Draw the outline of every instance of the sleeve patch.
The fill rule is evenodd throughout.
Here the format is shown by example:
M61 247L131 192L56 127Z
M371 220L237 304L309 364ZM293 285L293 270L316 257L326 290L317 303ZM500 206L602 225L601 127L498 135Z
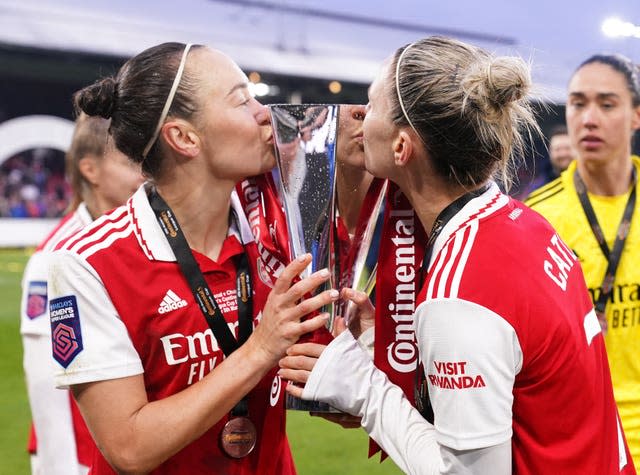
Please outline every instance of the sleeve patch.
M45 314L47 302L47 281L30 281L27 287L27 291L26 314L29 319L34 319Z
M50 315L52 342L53 357L62 367L67 368L76 356L83 350L83 346L80 323L80 318L75 296L64 296L50 301Z

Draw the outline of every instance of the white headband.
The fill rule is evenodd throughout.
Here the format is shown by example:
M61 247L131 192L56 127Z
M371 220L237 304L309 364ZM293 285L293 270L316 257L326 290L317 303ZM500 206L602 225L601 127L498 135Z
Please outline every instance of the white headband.
M192 44L188 43L185 48L171 88L153 135L147 144L143 151L142 158L144 160L157 139L173 101L176 92L182 77L186 62L187 55Z
M400 66L403 58L405 54L415 43L411 43L402 51L396 63L395 80L396 91L399 103L405 118L418 137L422 140L421 134L417 130L414 126L408 115L404 105L400 90L399 80L399 76Z

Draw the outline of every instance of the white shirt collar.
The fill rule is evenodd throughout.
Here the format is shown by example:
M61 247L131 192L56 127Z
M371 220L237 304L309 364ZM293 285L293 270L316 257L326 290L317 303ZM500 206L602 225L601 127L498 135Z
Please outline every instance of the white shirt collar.
M154 212L150 205L145 184L143 184L134 194L126 204L133 227L134 233L140 246L150 260L174 262L176 258L157 220ZM228 235L234 235L244 245L254 240L251 229L235 190L233 190L231 198L231 207L235 212L238 220L232 219L229 228Z
M430 267L433 263L435 258L449 239L458 229L487 216L507 205L509 201L509 197L503 194L495 182L491 182L489 188L481 195L471 200L451 219L446 224L436 239L431 257Z
M89 211L85 202L81 202L78 206L76 210L76 214L77 216L80 220L84 228L85 225L86 226L92 222L93 222L93 219L89 212Z

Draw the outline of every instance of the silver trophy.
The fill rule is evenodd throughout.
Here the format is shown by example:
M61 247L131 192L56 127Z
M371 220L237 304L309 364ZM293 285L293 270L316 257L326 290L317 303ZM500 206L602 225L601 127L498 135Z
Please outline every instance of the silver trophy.
M317 270L324 268L335 269L334 257L335 251L334 235L331 231L333 219L335 215L335 153L338 105L274 105L270 106L276 146L277 168L274 172L274 181L277 185L284 208L287 222L291 259L308 252L313 256L312 267L305 270L302 277L306 277ZM334 273L324 287L317 290L318 293L337 284ZM334 308L330 306L321 310L328 312L331 317L328 323L330 331L333 326Z
M387 182L373 177L365 168L363 136L363 124L365 113L365 105L339 105L336 147L335 211L334 222L337 229L335 244L335 261L338 288L349 287L366 293L371 296L374 289L379 247L382 230L384 200ZM343 316L347 325L356 308L351 302L338 301L335 314Z
M285 210L291 259L308 251L313 257L312 267L303 273L302 278L322 268L327 268L332 272L329 281L315 292L333 288L351 287L370 293L375 282L375 269L381 224L381 213L385 184L376 180L365 170L362 129L365 110L362 105L302 104L298 105L271 105L270 109L276 145L277 168L272 172ZM346 320L355 309L343 301L320 310L329 313L328 330L333 330L335 316L344 316ZM327 404L304 401L288 396L287 408L322 412L333 411Z

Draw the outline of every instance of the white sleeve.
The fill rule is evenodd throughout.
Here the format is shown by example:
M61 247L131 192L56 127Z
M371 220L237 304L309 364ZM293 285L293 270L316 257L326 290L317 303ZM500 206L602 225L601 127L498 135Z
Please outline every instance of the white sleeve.
M441 446L442 468L441 474L470 475L483 475L487 474L498 475L512 475L511 441L509 440L498 445L480 449L475 449L463 451L458 451L445 446Z
M78 462L73 423L70 406L70 396L68 392L56 389L54 385L50 338L46 335L29 335L23 335L24 357L23 361L32 416L37 438L37 456L39 465L46 468L46 474L57 475L79 474L80 467Z
M372 327L367 330L363 332L357 340L358 344L360 345L361 349L367 353L370 358L373 358L374 354L375 334L375 329L376 328Z
M423 332L429 328L423 309L418 315L418 338L421 354L432 358L426 362L427 368L438 362L438 367L448 377L447 373L455 370L453 365L440 366L440 362L453 362L433 357L447 356L443 349L450 348L473 353L474 346L460 348L456 333L485 337L484 343L474 347L482 352L477 359L489 358L485 365L476 366L488 376L483 382L500 386L487 397L497 396L494 408L483 396L475 397L481 404L474 403L468 408L461 408L438 393L434 406L436 417L436 428L424 420L405 397L401 389L390 382L384 373L377 369L349 332L345 332L333 341L324 351L313 370L303 392L303 398L323 401L342 411L362 417L362 426L407 474L491 473L497 475L511 474L511 408L513 380L521 364L522 357L515 333L501 318L484 309L480 310L472 303L455 301L456 305L436 305L434 309L436 340L434 351L426 350L433 341ZM479 333L474 324L465 332L449 321L450 331L436 328L445 316L449 320L460 311L470 318L469 310L479 318L500 318L495 321ZM477 362L475 357L455 362L466 364L456 365L463 378L470 375L470 370ZM455 394L454 383L437 374L436 385L447 386L451 382L450 396ZM464 388L468 379L456 380L455 387L477 391L482 388ZM466 425L482 429L475 439L471 437ZM475 411L483 406L493 414L486 416ZM473 447L452 447L450 443L460 441ZM493 370L491 362L494 357L504 357ZM466 413L462 415L447 414L453 407ZM439 386L430 385L430 392L445 391ZM486 437L486 433L493 434L493 443ZM459 434L450 429L454 423L458 429Z
M48 316L47 283L50 252L41 251L33 254L28 261L24 271L21 286L22 290L20 312L20 331L22 335L35 335L48 336L50 333L50 326Z
M50 312L53 357L56 362L56 383L58 387L66 387L76 384L120 378L143 373L142 363L125 326L114 307L100 278L93 268L83 259L75 254L65 251L55 251L53 255L50 270L49 282Z
M513 384L522 364L522 353L515 330L500 316L480 305L459 299L437 299L423 303L416 311L415 325L421 360L424 365L430 400L434 410L437 439L440 444L458 450L480 449L501 444L511 439L512 425Z
M424 419L405 397L401 389L389 381L386 375L375 367L371 359L352 336L348 330L333 340L324 351L314 368L303 392L303 398L323 401L340 410L363 418L361 424L367 432L389 455L402 471L412 474L440 474L440 464L441 460L433 426Z

